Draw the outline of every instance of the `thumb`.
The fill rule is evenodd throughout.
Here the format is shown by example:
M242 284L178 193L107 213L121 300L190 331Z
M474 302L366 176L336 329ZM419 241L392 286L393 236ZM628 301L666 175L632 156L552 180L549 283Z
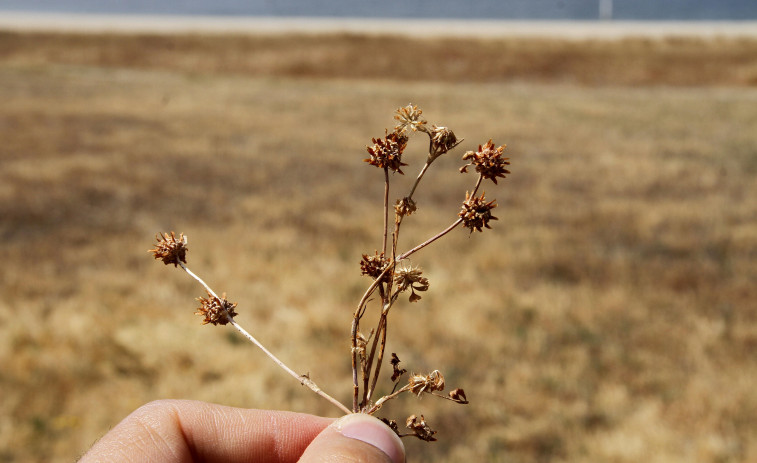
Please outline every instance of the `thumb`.
M333 423L321 432L306 449L299 461L301 463L337 462L342 463L354 462L377 463L405 463L405 457L404 447L398 435L381 421L367 414L355 413L343 417Z

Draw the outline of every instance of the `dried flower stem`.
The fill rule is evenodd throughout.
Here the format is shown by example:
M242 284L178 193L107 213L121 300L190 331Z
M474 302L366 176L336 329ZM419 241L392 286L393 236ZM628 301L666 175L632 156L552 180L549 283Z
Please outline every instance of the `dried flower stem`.
M389 193L390 187L388 167L384 167L385 186L384 193L384 211L383 230L383 234L382 253L386 254L387 245L388 225L389 203Z
M395 259L396 263L407 258L413 254L431 244L445 235L462 223L462 219L459 218L445 229L439 233L402 254ZM482 181L483 177L479 175L478 179L473 191L472 195L476 193Z
M319 386L306 375L300 375L294 371L278 358L253 336L229 316L227 316L230 324L239 332L252 343L260 349L275 363L290 375L303 385L308 387L314 392L327 400L344 412L348 414L352 412L340 402L321 390ZM198 276L194 273L182 262L177 262L183 270L202 285L213 297L218 298L217 294Z

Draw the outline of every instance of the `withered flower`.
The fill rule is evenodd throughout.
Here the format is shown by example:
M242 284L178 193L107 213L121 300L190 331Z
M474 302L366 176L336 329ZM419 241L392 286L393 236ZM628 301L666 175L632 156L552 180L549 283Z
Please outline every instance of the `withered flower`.
M186 263L187 242L187 238L182 234L177 238L172 230L170 234L166 233L162 235L160 233L156 235L157 242L154 249L148 251L154 254L155 259L162 259L163 263L167 265L172 264L178 266L180 262Z
M461 388L457 388L449 392L449 395L450 399L461 404L467 404L469 403L466 397L464 390Z
M479 145L478 151L469 151L464 154L462 160L468 160L472 161L459 169L461 173L467 172L467 167L471 165L475 165L475 170L486 179L490 179L497 185L497 177L505 178L505 175L510 173L506 166L510 165L509 158L501 157L507 145L503 145L495 149L491 139L484 145Z
M394 207L395 209L395 213L400 217L408 216L416 211L416 204L412 199L408 197L401 198L403 199L398 199Z
M225 325L237 314L234 310L238 303L231 303L227 301L225 292L221 298L214 296L208 292L208 298L197 298L201 305L194 314L204 316L203 324Z
M392 383L393 382L397 381L403 374L407 372L407 370L403 368L399 368L400 360L396 354L397 353L392 353L392 358L390 362L393 368L393 373L391 379Z
M429 290L429 282L427 278L421 276L423 271L417 267L405 267L398 270L395 275L395 282L397 285L399 291L404 291L410 288L411 294L409 301L414 302L419 300L422 298L415 291L423 292Z
M431 149L428 158L428 162L432 162L433 160L457 146L463 140L458 140L453 132L449 128L433 126L433 128L430 134L431 138Z
M430 426L425 422L425 418L422 414L419 421L416 415L412 415L407 418L406 422L406 426L411 430L414 436L422 440L430 442L438 440L433 436L438 432L430 428Z
M475 230L482 232L482 227L492 229L487 223L491 220L499 220L491 214L491 210L497 206L494 199L487 203L483 194L479 197L472 196L466 191L466 198L458 215L462 218L463 225L471 230L471 234Z
M417 374L412 374L409 380L410 390L415 394L419 396L424 392L430 393L436 391L443 391L445 382L443 376L439 370L435 370L427 375Z
M408 104L407 106L398 108L394 117L399 122L395 127L395 132L405 132L409 130L414 132L419 130L424 132L428 129L424 125L428 122L421 117L422 111L416 106L412 104Z
M362 275L367 275L376 280L382 273L386 266L390 264L391 260L390 258L384 256L384 252L380 253L376 251L374 257L363 253L362 258L360 263ZM386 272L382 278L382 282L387 283L391 281L391 272Z
M398 425L396 421L397 420L390 420L386 418L381 418L379 419L383 422L399 436L402 437L401 433L400 433Z
M408 137L403 133L393 132L386 135L383 139L379 138L372 139L374 145L366 148L370 157L363 161L380 168L385 168L403 174L400 167L408 165L401 161L402 154L407 145Z

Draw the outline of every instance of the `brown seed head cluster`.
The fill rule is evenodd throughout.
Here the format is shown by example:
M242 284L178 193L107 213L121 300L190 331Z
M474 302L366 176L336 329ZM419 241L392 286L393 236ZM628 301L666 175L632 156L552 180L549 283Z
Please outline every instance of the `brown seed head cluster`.
M383 138L376 138L372 139L374 145L366 148L370 156L364 161L379 168L385 168L398 173L403 174L401 167L408 165L402 162L402 154L407 145L408 137L402 132L393 132L388 134Z
M443 391L445 382L443 376L440 371L435 370L427 375L417 374L412 374L409 380L410 390L415 394L419 396L425 392L430 393L436 391Z
M395 208L395 212L397 216L402 217L410 215L416 211L416 204L410 197L405 197L396 201Z
M421 292L429 290L429 283L428 279L422 276L422 270L417 267L410 267L400 268L395 275L395 282L399 291L411 290L411 294L409 300L411 302L415 302L421 299L420 295L416 294L416 291Z
M161 259L165 265L173 264L178 267L179 262L186 263L187 239L182 233L177 239L173 231L169 233L155 235L157 242L154 249L148 251L154 254L155 259Z
M238 303L231 303L225 299L225 294L220 298L208 293L208 298L196 298L202 304L195 314L204 316L203 324L225 325L237 314L234 310Z
M391 259L384 256L384 252L380 253L376 251L375 255L371 256L366 254L362 254L362 259L360 263L362 275L367 275L375 279L379 278L386 267L391 263ZM387 283L391 281L391 272L387 271L382 278L382 282Z
M463 202L461 210L458 215L462 218L463 225L470 230L471 234L475 230L482 232L483 227L491 229L488 223L491 220L497 220L497 218L491 214L491 210L497 206L494 199L487 203L484 194L479 197L472 196L466 191L466 200Z
M420 131L426 131L426 123L428 122L421 117L422 111L416 106L412 104L408 104L407 106L399 108L394 118L399 122L395 127L395 132Z
M497 177L505 178L505 175L510 173L506 166L510 165L509 158L502 157L506 145L495 148L491 139L484 145L480 145L477 151L469 151L464 154L462 159L472 161L459 169L461 173L467 172L467 167L474 164L476 171L485 179L490 179L497 185Z
M434 160L438 157L456 147L463 140L458 140L453 131L446 127L441 127L433 126L431 133L431 148L428 157L428 161L430 162Z
M422 440L430 442L438 440L433 435L438 432L434 430L427 424L423 415L422 414L419 420L416 415L412 415L407 418L406 423L407 428L409 428L414 436Z

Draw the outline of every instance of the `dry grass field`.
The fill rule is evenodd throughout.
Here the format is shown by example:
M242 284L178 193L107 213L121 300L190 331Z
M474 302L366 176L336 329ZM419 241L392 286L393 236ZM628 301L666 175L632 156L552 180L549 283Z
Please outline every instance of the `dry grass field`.
M595 42L514 39L453 41L351 36L275 37L119 36L0 33L0 462L72 461L138 405L160 398L196 399L243 407L286 409L335 416L336 409L292 380L229 328L204 326L193 313L203 290L183 273L154 261L148 252L158 231L184 232L189 238L189 267L238 304L238 320L298 371L306 372L326 390L347 403L351 393L349 338L351 314L368 281L359 274L360 255L380 248L382 173L364 163L366 145L393 124L392 111L410 102L420 105L430 122L451 127L465 142L433 166L432 178L418 193L419 212L404 224L407 248L453 221L471 178L457 173L462 153L489 139L508 144L513 175L485 193L499 201L493 230L471 236L462 229L416 256L432 285L420 303L399 305L391 319L389 348L416 372L440 368L451 385L465 387L470 406L426 399L391 402L381 413L395 418L422 412L439 431L439 443L406 441L410 461L573 462L749 462L757 456L757 40L641 39ZM422 164L426 146L410 140L407 181Z

